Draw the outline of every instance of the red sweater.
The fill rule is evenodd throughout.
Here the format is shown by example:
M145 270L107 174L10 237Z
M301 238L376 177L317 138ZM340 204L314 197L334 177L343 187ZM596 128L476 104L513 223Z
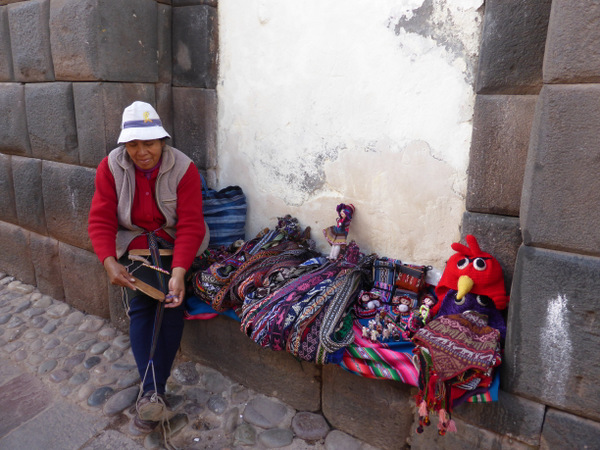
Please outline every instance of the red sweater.
M205 229L202 208L201 179L195 166L192 162L177 187L177 227L172 267L182 267L188 271L205 234ZM117 197L113 175L110 171L107 157L102 160L97 169L95 185L96 189L92 201L89 217L88 231L94 250L101 262L110 256L116 257L116 248L115 241L118 228L117 211ZM173 239L160 228L165 223L165 219L159 209L155 200L155 184L158 171L158 166L151 174L149 180L143 172L136 170L136 184L131 216L134 224L148 231L158 230L157 235L173 243ZM148 249L147 237L143 235L135 238L129 245L128 249Z

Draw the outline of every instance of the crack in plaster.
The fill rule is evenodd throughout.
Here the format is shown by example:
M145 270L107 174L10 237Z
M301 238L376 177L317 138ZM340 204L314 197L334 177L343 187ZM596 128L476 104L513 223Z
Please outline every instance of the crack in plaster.
M465 81L469 84L473 84L476 62L475 55L478 47L472 48L466 43L463 35L464 27L456 23L455 14L445 1L424 0L421 6L415 9L409 14L404 14L398 19L391 16L389 26L393 29L396 36L400 36L402 31L419 35L432 40L445 49L450 63L459 60L465 64ZM479 33L482 25L483 5L477 9L478 15L474 16L477 26L473 31Z

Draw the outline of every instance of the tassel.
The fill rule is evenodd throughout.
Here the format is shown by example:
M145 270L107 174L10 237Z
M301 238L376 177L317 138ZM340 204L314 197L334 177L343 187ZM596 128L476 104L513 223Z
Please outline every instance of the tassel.
M456 433L457 431L456 425L454 420L450 420L448 427L448 432L452 432Z
M439 417L438 426L437 425L440 436L445 434L448 427L446 412L444 409L440 409L438 412Z
M419 416L424 417L428 415L426 403L425 401L422 401L419 406L418 412L419 414Z

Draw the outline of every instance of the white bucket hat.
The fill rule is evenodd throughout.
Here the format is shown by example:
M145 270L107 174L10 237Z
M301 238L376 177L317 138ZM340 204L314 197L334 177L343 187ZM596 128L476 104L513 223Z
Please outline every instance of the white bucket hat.
M140 101L136 101L124 110L122 119L121 132L118 139L119 144L125 143L134 140L151 140L165 138L170 136L162 126L162 123L156 111L150 104Z

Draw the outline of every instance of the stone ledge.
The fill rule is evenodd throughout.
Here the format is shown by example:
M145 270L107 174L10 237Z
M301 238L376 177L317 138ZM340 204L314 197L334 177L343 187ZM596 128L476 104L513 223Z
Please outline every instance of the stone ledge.
M260 347L240 331L240 324L233 319L220 316L210 320L193 320L186 323L181 346L184 353L193 360L211 366L229 377L250 388L270 396L275 396L296 409L313 412L321 409L321 369L314 364L297 360L290 353L274 351Z
M409 436L413 422L413 413L412 390L411 386L394 381L379 379L370 379L353 374L335 365L330 364L323 366L323 413L332 426L380 448L391 449L400 449L405 448L405 444Z

